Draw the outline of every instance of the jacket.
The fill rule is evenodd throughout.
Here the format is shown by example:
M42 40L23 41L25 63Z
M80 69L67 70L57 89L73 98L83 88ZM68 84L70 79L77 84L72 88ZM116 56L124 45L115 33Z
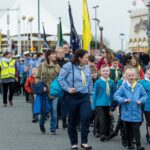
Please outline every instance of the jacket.
M8 63L3 60L0 61L1 75L1 79L14 78L15 78L16 71L15 64L15 60L11 59L9 63Z
M145 90L148 96L147 100L144 106L144 111L150 111L150 81L148 81L144 79L144 80L139 81L139 83L141 83Z
M40 63L40 67L39 65L37 76L45 83L48 88L48 91L50 91L49 86L56 77L58 74L60 70L60 68L58 64L54 64L53 66L49 65L45 60L41 65Z
M27 90L27 93L31 94L32 93L33 94L34 93L35 79L33 76L29 76L26 81L25 83L25 87L24 85L26 92Z
M92 108L95 109L96 106L111 106L111 104L113 100L113 95L115 91L115 85L113 81L114 80L109 79L108 83L109 81L110 91L110 96L107 95L106 90L106 82L101 79L100 79L96 81L94 87L94 91L92 104Z
M50 108L51 104L49 98L48 93L43 91L43 88L46 87L45 83L40 81L39 83L35 84L35 88L34 88L36 95L35 101L34 104L34 113L39 114L43 114L48 113L50 112Z
M141 122L142 120L142 108L141 108L142 106L137 104L137 100L140 100L143 105L145 103L147 99L147 95L146 92L141 84L137 83L133 91L132 90L131 88L127 83L126 81L116 92L114 95L114 99L120 104L121 104L121 118L123 121L132 122ZM127 99L130 99L130 103L126 103L123 101Z

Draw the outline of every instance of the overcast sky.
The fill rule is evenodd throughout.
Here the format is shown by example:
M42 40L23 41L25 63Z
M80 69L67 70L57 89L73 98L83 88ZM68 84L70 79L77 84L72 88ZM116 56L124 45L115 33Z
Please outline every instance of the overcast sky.
M99 5L98 12L97 10L97 15L101 22L101 26L105 27L104 28L104 37L110 41L110 45L112 49L120 49L120 41L119 34L122 33L126 34L126 38L124 44L127 43L128 39L130 24L130 19L129 15L128 10L133 9L133 8L132 4L133 0L113 0L115 1L109 0L87 0L90 14L93 37L95 33L95 28L94 21L91 19L94 18L94 13L93 6L98 5ZM59 18L57 17L62 17L62 24L63 24L69 27L68 6L68 0L41 0L41 5L43 5L47 11L49 11L54 17ZM79 35L80 34L82 33L82 0L70 0L71 5L72 7L72 11L74 19L75 26ZM0 0L0 8L4 8L11 7L16 0ZM36 0L29 0L32 1L38 1ZM21 1L25 1L27 0L23 0ZM41 19L42 21L42 17L41 15ZM141 0L136 0L139 1ZM99 35L99 30L98 33Z

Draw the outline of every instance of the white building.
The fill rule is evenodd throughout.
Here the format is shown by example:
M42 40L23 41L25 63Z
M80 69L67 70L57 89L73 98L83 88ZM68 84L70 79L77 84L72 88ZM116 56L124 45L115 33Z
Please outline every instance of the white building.
M145 0L145 4L141 1L136 1L141 3L136 7L136 8L131 11L130 12L130 20L131 18L130 27L129 40L128 44L128 48L133 52L146 52L147 54L148 50L148 38L147 34L148 18L148 12L147 7L145 7L146 2Z

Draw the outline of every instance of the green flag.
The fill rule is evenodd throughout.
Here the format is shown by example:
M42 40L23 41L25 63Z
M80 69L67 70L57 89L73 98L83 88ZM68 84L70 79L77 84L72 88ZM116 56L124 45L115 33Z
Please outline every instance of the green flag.
M63 45L63 38L62 29L61 18L59 18L60 21L58 25L57 24L57 29L58 33L57 31L58 37L57 46L60 47L64 46Z

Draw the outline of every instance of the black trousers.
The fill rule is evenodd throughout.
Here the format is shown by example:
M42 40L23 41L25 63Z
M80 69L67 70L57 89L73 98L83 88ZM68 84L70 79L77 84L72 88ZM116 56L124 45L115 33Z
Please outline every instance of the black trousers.
M69 93L65 95L66 103L68 110L68 134L70 139L71 145L76 145L78 142L78 137L77 128L78 120L80 117L81 133L81 142L82 144L86 144L88 141L88 135L90 123L91 109L90 98L89 94L75 93L77 94L69 94Z
M108 106L100 106L96 107L96 113L98 121L100 128L100 135L102 135L109 136L110 134L110 128L111 116L109 115L110 107Z
M10 82L8 83L2 83L3 89L3 104L7 104L7 99L8 92L9 90L9 99L8 100L11 101L13 100L13 96L14 92L15 82Z
M138 146L142 145L141 144L141 140L140 129L140 122L124 122L127 136L128 147L129 146L132 144L133 140L134 137L135 139L137 147Z

